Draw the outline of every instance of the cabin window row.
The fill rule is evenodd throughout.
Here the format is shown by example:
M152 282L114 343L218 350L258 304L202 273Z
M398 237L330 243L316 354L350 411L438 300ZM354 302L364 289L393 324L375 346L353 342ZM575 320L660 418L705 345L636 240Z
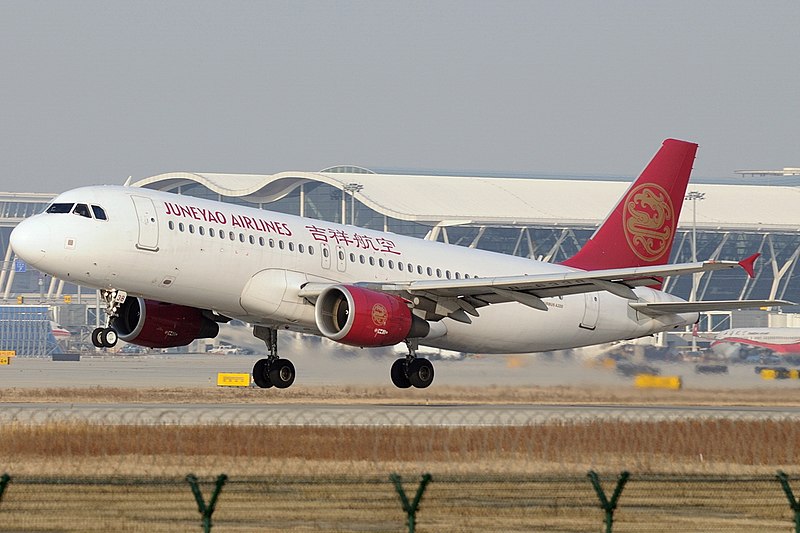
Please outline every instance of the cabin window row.
M296 245L291 241L286 242L281 239L276 240L272 238L266 239L262 236L257 238L253 235L246 236L245 234L208 228L180 222L176 225L174 221L168 221L169 230L176 230L192 234L207 235L213 238L217 236L222 240L226 239L243 243L248 242L252 245L258 244L262 247L268 245L271 249L277 247L282 250L297 251L301 253L315 254L314 246L306 246L301 243ZM402 272L415 273L441 279L468 279L475 276L445 269L413 264L409 262L396 261L392 259L387 260L381 257L367 256L361 254L357 255L351 252L348 257L352 264L358 263ZM325 258L329 257L329 250L322 247L322 253ZM340 252L339 260L344 260L344 253Z

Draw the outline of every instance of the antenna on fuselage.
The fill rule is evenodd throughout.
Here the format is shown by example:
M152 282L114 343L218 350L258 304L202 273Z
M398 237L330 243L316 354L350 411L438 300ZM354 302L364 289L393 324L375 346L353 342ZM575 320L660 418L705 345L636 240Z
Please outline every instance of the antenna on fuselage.
M126 180L123 186L130 186L132 180L132 176L129 176Z

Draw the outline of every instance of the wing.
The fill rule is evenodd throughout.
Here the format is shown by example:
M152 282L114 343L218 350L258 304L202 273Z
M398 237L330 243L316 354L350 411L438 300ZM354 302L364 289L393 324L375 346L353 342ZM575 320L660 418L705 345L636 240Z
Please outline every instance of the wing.
M543 298L599 291L603 290L630 300L638 300L632 288L660 284L663 277L744 267L743 262L725 261L706 261L693 263L588 271L572 270L543 274L485 278L423 280L377 283L371 282L357 283L358 286L381 292L397 294L409 299L417 309L426 312L426 318L433 320L448 317L464 322L470 322L469 315L478 316L478 308L488 305L515 301L530 307L544 311L549 310ZM300 296L314 299L328 284L309 283L300 292ZM756 306L781 305L782 301L758 301ZM679 312L667 311L662 308L659 314Z

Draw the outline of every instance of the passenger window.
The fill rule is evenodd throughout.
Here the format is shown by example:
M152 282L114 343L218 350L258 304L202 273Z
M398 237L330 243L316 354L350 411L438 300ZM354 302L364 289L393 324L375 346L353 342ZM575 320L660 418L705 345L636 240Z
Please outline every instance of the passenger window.
M448 269L447 271L446 269L445 276L447 279L451 279L451 273Z
M219 233L220 239L225 239L225 235L223 230L219 230Z
M423 274L423 268L420 264L419 266L418 264L417 269L418 274Z
M402 262L398 262L398 270L400 271L404 271L404 264Z
M168 223L168 226L169 230L174 230L174 222L170 220Z
M283 240L279 240L278 243L278 247L282 250L284 249L285 245Z
M305 249L303 244L298 244L298 249L299 253L304 253L304 251Z
M265 241L264 237L259 237L259 245L262 247L266 246L265 245Z
M327 248L323 248L323 257L327 258L328 256L329 258L329 250Z
M253 235L249 235L249 243L252 245L256 244L255 243L255 237Z
M239 233L239 238L240 242L244 243L245 241L245 236L241 233Z
M388 267L393 270L394 268L394 264L393 260L389 260L388 263Z
M70 203L55 203L50 205L46 211L47 213L54 214L63 214L71 212L74 204Z
M179 223L178 228L180 232L183 232L185 229L185 227L183 223Z
M96 219L101 220L107 220L106 214L103 208L100 207L92 204L91 208L94 215Z
M206 235L205 234L205 228L203 226L199 226L198 229L198 233L202 236Z
M76 204L75 208L73 211L74 214L84 217L88 218L92 218L89 209L88 205L84 204Z
M436 271L436 276L437 278L441 278L442 277L442 273L441 269L437 268Z
M288 250L290 251L294 251L294 243L290 241L289 243L288 241Z
M370 256L369 259L369 263L372 267L373 266L375 265L375 261L374 257Z
M461 274L458 272L455 273L455 278L457 279L461 279Z
M361 255L359 256L359 260L361 264L365 264L365 256Z
M428 276L432 276L433 274L432 269L431 267L427 267L426 271Z
M275 243L274 239L269 239L269 246L270 248L274 248L275 247Z
M349 258L350 256L350 261L351 263L355 263L356 259L355 260L355 255L354 253L350 253Z
M313 246L309 246L308 249L308 253L313 256L315 252L314 248Z
M193 234L194 232L194 228L193 224L189 224L188 228L189 232L189 233Z

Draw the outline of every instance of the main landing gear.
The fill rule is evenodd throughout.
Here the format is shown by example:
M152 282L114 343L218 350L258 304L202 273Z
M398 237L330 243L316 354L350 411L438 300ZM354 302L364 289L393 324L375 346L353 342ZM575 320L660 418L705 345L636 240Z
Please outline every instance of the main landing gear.
M292 385L295 379L295 369L290 360L278 358L277 339L277 329L255 325L253 332L254 336L262 340L266 343L268 355L267 358L258 360L253 367L253 380L258 387L267 388L274 386L281 389L287 388Z
M112 348L117 344L118 338L118 334L110 325L112 320L117 317L120 306L125 302L128 294L124 291L114 290L101 290L101 296L105 303L108 319L106 328L95 328L91 334L91 341L94 346L98 348Z
M420 388L426 388L433 382L434 376L434 369L432 364L429 360L416 357L416 346L410 340L406 340L406 342L409 352L405 358L399 358L392 365L390 374L393 384L399 388L407 388L411 387Z

